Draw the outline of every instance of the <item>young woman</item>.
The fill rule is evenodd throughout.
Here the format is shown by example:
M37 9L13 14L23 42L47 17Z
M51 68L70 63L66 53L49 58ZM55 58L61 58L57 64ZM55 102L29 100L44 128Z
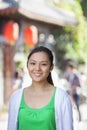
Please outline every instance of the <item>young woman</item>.
M41 46L34 48L30 53L28 57L27 63L27 67L30 75L32 79L32 83L30 86L23 89L17 90L11 97L9 105L8 127L8 129L6 130L73 130L72 110L72 108L70 100L68 94L63 90L59 88L54 86L51 77L51 72L53 68L53 57L52 53L48 48Z

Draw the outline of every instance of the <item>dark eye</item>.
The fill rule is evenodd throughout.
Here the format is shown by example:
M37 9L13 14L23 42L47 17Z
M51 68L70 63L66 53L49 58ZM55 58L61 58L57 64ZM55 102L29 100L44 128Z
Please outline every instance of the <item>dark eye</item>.
M48 65L44 63L45 64L41 64L44 66Z
M35 65L35 63L33 62L29 63L32 65Z

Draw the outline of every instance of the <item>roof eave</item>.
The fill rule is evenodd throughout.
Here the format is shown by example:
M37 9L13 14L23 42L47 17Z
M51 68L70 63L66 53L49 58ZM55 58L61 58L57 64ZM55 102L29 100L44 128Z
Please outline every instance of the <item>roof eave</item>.
M0 15L4 14L13 13L17 11L18 9L18 5L17 4L13 5L12 3L8 3L8 2L1 1L0 4Z
M23 15L31 19L44 22L47 23L48 23L59 26L73 26L77 25L77 21L72 22L74 21L70 22L67 22L66 20L66 22L62 20L59 19L59 21L55 18L43 16L39 14L37 15L34 11L34 13L30 11L26 11L26 10L22 8L18 8L18 12Z

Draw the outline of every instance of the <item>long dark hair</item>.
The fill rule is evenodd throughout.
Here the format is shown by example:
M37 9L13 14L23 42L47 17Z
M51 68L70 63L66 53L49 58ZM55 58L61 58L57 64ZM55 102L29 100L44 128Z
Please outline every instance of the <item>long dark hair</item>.
M47 54L51 64L52 67L53 63L53 55L51 50L43 46L37 46L39 47L34 47L36 48L32 49L28 56L27 62L27 66L28 66L28 62L32 54L39 52L45 52ZM51 72L50 72L47 78L47 81L51 84L53 85L53 80L52 79Z

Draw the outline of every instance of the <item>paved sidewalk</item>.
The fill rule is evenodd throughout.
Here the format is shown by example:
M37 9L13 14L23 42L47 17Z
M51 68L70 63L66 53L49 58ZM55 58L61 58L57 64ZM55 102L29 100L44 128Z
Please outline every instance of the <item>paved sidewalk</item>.
M87 130L87 103L85 103L81 105L80 108L81 116L82 120L79 124L79 130Z
M8 113L5 112L5 113L0 114L0 130L7 130L7 123L8 117Z

